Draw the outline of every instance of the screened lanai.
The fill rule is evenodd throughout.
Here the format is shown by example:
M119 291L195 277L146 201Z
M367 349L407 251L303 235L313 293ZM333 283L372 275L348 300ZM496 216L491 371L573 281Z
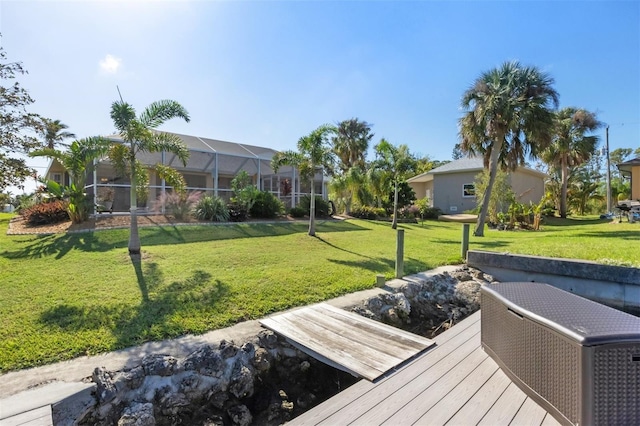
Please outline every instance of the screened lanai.
M149 192L146 200L140 200L139 206L153 211L160 195L171 188L152 171L151 167L158 163L170 166L180 171L186 180L189 191L201 191L209 195L216 195L228 201L232 195L231 182L236 175L244 169L252 179L253 184L261 190L269 191L281 199L287 208L297 205L301 196L310 193L309 182L300 182L299 175L295 169L289 166L282 166L276 175L270 165L271 160L277 151L270 148L179 134L175 134L183 141L190 151L190 156L186 167L173 153L139 153L138 158L145 166L149 166ZM128 211L130 206L129 198L130 184L127 178L119 177L107 159L97 162L92 176L89 177L87 191L97 197L106 192L113 192L113 211ZM327 182L319 172L314 179L315 193L326 198L327 190ZM116 142L123 142L117 134L106 137Z

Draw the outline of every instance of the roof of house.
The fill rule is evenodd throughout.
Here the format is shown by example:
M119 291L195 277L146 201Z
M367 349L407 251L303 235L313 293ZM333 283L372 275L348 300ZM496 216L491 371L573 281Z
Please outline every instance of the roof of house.
M432 180L434 175L441 174L446 174L467 172L482 171L484 168L483 158L478 156L472 157L465 157L452 161L429 171L413 177L406 181L410 183L415 182L427 182ZM542 177L546 176L543 172L527 167L522 166L517 169Z
M177 135L191 151L214 153L239 157L257 158L261 159L270 160L278 151L270 148L213 139L169 132L162 132ZM121 136L117 134L106 136L107 139L122 141Z
M271 159L278 151L274 149L239 143L181 134L170 132L162 132L178 136L187 147L191 153L186 166L181 164L175 155L171 154L162 161L162 154L156 152L152 153L144 152L137 155L138 160L147 165L155 164L161 161L172 167L177 167L184 170L203 171L217 167L219 173L233 175L244 169L250 173L271 174L275 173L270 166ZM110 140L118 142L124 142L120 134L114 134L104 137ZM289 166L282 166L281 172L286 173L293 169Z
M631 170L633 166L640 166L640 157L636 157L636 158L617 164L618 169L622 172L632 173L631 172Z

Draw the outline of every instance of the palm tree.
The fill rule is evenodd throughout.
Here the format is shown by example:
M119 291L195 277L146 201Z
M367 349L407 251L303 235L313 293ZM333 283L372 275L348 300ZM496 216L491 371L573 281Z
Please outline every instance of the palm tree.
M71 132L63 131L69 127L59 120L53 120L46 118L42 118L41 128L39 132L44 139L46 147L49 149L55 149L55 145L68 146L61 141L70 138L74 138L77 136Z
M474 235L483 237L490 196L499 164L502 169L514 170L519 164L523 164L526 152L534 159L551 143L553 135L553 112L551 107L558 107L558 94L552 86L554 80L548 75L535 67L525 67L516 61L505 63L500 67L481 74L469 89L464 92L461 104L465 112L459 123L462 150L469 155L483 154L485 166L489 168L490 176L483 200Z
M406 179L408 173L412 172L415 168L416 160L410 153L407 145L403 144L397 147L393 145L383 138L375 147L376 155L376 160L372 163L373 168L377 169L382 171L385 179L393 185L394 191L394 206L392 226L393 229L397 229L398 191L399 184Z
M565 219L567 215L567 195L569 176L569 169L587 162L595 151L598 141L598 136L585 136L585 133L591 132L602 126L595 114L586 110L572 107L562 109L555 114L555 133L552 144L542 153L542 159L547 163L559 169L561 173L560 216Z
M332 140L333 144L333 149L338 159L338 166L340 170L340 176L337 176L334 185L341 190L340 192L344 202L346 214L350 214L351 206L354 195L362 186L362 179L358 178L365 173L366 163L366 155L369 145L369 143L373 136L371 132L371 125L365 121L361 121L356 118L352 118L338 123Z
M306 136L301 137L298 141L297 145L298 151L291 150L279 152L272 158L271 165L275 173L284 165L296 167L299 171L301 178L309 180L311 189L310 200L310 215L308 235L315 236L315 199L314 176L319 169L323 173L332 174L335 161L335 157L328 140L328 135L335 131L334 127L326 125L322 125Z
M138 152L169 152L175 154L185 165L189 156L188 149L177 135L152 130L172 118L181 118L189 123L189 115L185 108L175 101L171 100L163 100L151 103L137 118L134 108L129 104L122 101L112 103L110 115L117 129L125 144L116 143L111 146L109 157L119 174L129 177L131 185L130 196L131 205L130 210L131 220L128 250L131 255L139 255L141 248L137 224L137 197L145 195L148 181L148 176L144 167L136 158ZM180 173L168 166L157 164L155 170L159 177L164 180L177 191L183 190L185 186L184 179Z
M93 165L93 160L99 158L107 153L111 145L110 141L100 137L91 137L73 141L70 145L68 150L62 151L50 148L45 148L31 152L28 156L35 157L44 156L58 160L65 169L70 174L70 185L68 189L69 199L69 216L74 223L80 223L86 220L89 214L89 208L84 190L88 173Z
M366 153L368 149L370 140L375 136L371 131L371 125L365 121L360 121L356 118L352 118L338 123L332 141L334 146L334 150L338 158L341 172L345 173L353 167L357 167L363 171L365 167Z
M367 176L365 172L358 167L353 167L342 174L334 177L330 183L330 189L334 192L336 197L344 207L345 214L350 214L352 204L354 200L361 205L365 204L367 200L371 198L368 188Z

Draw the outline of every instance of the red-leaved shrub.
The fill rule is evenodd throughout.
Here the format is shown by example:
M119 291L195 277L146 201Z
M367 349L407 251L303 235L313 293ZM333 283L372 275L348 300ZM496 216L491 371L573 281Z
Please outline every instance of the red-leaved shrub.
M57 223L69 220L69 216L67 210L67 202L60 200L49 202L47 202L36 204L28 208L22 210L21 214L28 224L33 225L40 225Z

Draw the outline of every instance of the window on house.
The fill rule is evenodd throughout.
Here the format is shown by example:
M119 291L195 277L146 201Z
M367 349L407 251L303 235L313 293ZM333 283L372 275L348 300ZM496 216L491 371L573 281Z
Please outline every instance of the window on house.
M59 184L62 184L62 174L60 173L51 173L51 180Z
M463 197L475 197L475 185L473 184L463 184Z

